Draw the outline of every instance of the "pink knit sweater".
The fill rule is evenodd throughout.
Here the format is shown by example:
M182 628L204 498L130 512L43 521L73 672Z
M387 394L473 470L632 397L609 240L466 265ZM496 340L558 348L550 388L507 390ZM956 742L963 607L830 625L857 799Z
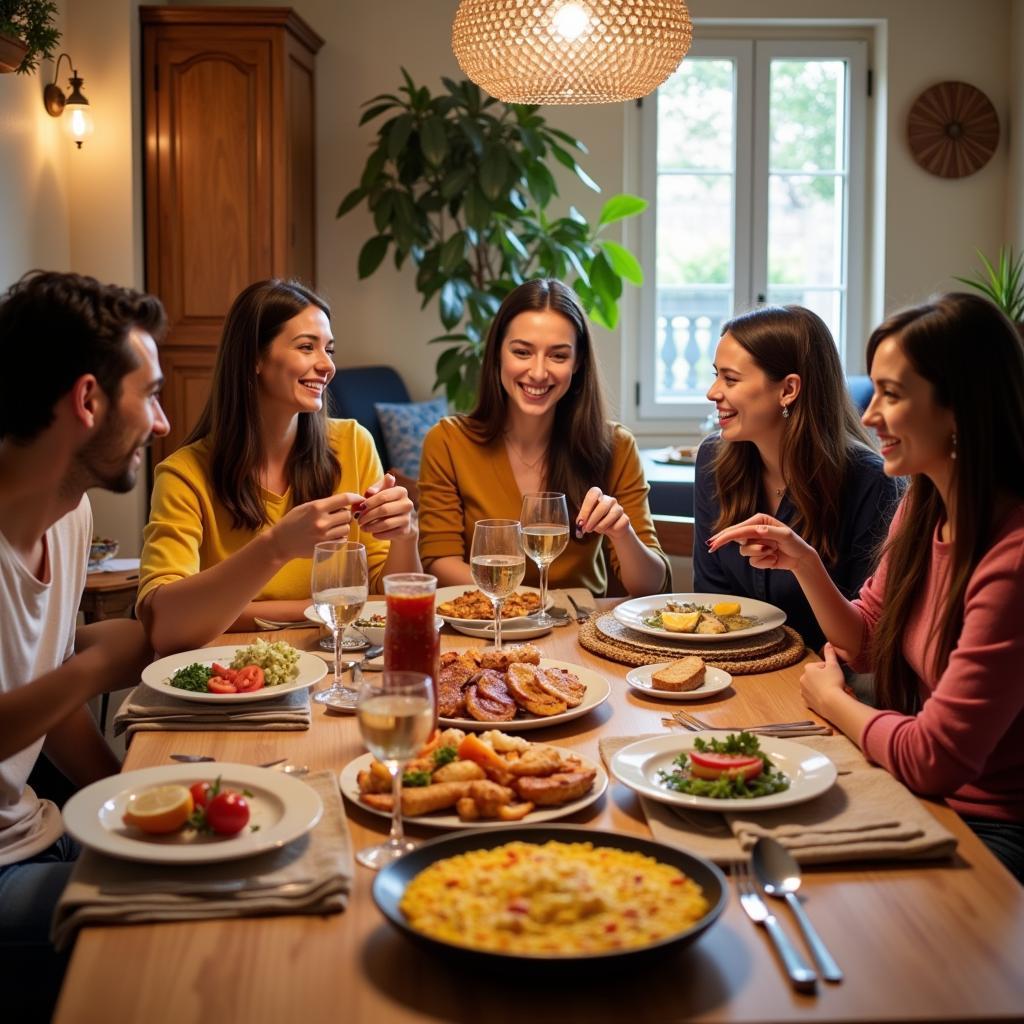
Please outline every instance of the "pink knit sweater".
M963 629L945 670L937 677L932 670L932 648L946 591L951 545L934 536L927 581L905 633L903 652L920 681L921 710L915 717L882 710L869 721L860 740L866 755L919 794L946 797L950 806L963 815L1024 822L1024 505L1015 507L970 579L966 593ZM869 671L868 645L885 597L886 559L864 585L856 602L865 625L865 638L859 671ZM892 522L891 531L899 530L904 512L902 505Z

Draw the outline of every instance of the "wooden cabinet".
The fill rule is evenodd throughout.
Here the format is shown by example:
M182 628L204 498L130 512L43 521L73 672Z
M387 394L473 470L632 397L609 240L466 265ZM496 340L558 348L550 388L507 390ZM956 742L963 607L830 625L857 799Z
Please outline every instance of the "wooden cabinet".
M170 327L160 350L165 379L164 404L171 421L171 434L152 445L156 462L177 448L194 424L207 398L223 320L233 298L249 283L272 276L296 278L315 287L315 173L314 58L323 41L289 8L141 7L145 112L145 248L147 289L163 299Z

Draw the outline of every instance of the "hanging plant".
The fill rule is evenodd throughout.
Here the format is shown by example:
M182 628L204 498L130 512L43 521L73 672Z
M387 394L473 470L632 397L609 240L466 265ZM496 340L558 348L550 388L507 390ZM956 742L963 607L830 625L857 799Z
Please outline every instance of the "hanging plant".
M41 59L51 57L62 35L54 23L58 5L52 0L0 0L0 35L8 37L28 48L21 56L20 63L10 68L22 74L35 70Z
M557 162L570 170L588 187L601 191L575 159L588 151L581 141L549 125L534 106L506 104L485 95L473 82L442 79L445 91L433 96L425 86L417 86L403 67L404 83L395 94L382 94L366 102L360 124L384 117L359 183L339 204L338 218L365 203L373 217L376 232L361 248L357 265L360 280L373 275L391 250L396 269L410 258L416 267L415 286L424 309L435 297L444 332L429 342L448 345L437 360L435 388L443 385L454 408L465 411L474 404L486 331L504 296L527 279L543 276L565 280L573 286L590 318L609 329L615 326L624 282L642 285L643 273L635 255L614 240L600 237L609 225L641 213L648 204L639 197L622 194L607 200L593 225L573 206L562 216L552 217L547 210L558 193L552 169Z

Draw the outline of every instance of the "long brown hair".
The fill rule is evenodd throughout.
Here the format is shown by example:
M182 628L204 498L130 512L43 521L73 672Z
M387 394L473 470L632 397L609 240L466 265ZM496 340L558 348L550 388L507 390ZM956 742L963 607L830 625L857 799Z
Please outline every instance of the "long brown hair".
M956 459L951 461L952 543L946 600L937 612L932 670L937 677L945 670L963 627L965 594L973 572L992 543L1008 499L1024 497L1024 350L1014 327L992 303L977 295L952 293L889 317L871 335L866 353L869 371L878 346L889 337L895 339L916 373L932 384L936 403L954 413ZM912 714L919 707L919 681L903 655L903 641L909 619L918 608L931 557L933 536L948 512L935 485L924 475L914 475L905 497L901 526L886 544L887 567L884 602L871 645L879 705Z
M214 492L232 516L235 528L257 529L269 522L258 481L266 457L258 424L261 416L256 366L285 323L313 304L330 317L330 308L324 300L298 282L273 279L253 283L238 295L227 314L215 366L210 397L186 445L208 437L211 443L211 475ZM332 494L341 478L341 468L327 437L327 395L319 413L299 413L297 434L286 469L295 505Z
M584 313L573 291L557 279L536 279L523 283L506 296L491 324L485 346L476 407L462 420L469 430L487 444L502 435L506 425L508 398L501 382L501 348L511 321L522 312L551 310L565 317L573 327L575 335L575 368L570 388L557 404L547 459L547 488L565 494L571 506L579 507L588 489L595 484L605 485L611 462L612 438L590 332Z
M801 377L799 397L790 404L780 450L781 471L787 483L787 494L797 513L789 525L820 553L826 564L836 561L843 485L857 447L870 449L871 443L858 418L846 388L837 348L825 322L812 311L797 305L758 308L724 323L720 334L730 333L772 382L779 382L792 373ZM714 463L715 482L720 511L714 532L756 514L762 490L763 462L753 442L721 442Z

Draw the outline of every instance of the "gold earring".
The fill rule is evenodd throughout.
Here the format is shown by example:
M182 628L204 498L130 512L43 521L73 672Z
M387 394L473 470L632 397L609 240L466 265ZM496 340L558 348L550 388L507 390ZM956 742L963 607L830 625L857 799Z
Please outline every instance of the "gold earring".
M952 435L952 450L950 456L952 460L957 460L957 436L955 432Z

